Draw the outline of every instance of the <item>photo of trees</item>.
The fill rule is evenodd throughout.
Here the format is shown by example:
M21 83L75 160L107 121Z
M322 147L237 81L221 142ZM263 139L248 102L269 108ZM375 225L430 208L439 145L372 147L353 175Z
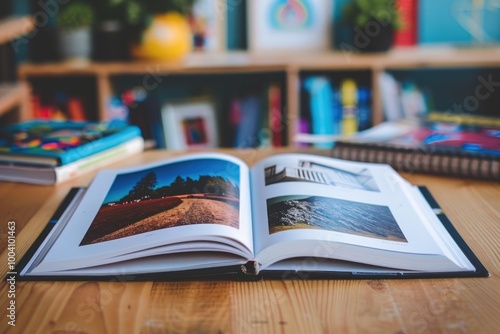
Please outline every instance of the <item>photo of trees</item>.
M238 166L225 160L213 159L200 159L170 164L136 172L117 175L101 207L80 244L81 246L89 244L112 240L161 229L192 224L219 224L239 228L239 182L240 174Z

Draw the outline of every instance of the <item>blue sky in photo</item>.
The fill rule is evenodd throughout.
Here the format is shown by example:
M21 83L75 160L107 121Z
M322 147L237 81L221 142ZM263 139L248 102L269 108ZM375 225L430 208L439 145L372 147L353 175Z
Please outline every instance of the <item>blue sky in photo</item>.
M198 179L200 175L219 176L224 178L239 187L240 171L238 165L225 160L213 159L195 159L197 160L184 161L166 165L131 173L121 174L117 176L113 184L104 201L106 203L117 201L129 193L130 190L146 175L152 171L156 173L158 183L156 188L158 188L169 185L180 175L184 180L188 177L194 180Z

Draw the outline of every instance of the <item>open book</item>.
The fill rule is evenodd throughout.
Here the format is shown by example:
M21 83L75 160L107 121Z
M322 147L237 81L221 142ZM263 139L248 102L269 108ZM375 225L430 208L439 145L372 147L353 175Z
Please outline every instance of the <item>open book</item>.
M17 268L20 279L36 280L41 279L102 279L126 275L130 279L172 279L206 277L230 277L234 275L245 278L276 277L283 278L348 277L432 277L487 276L488 273L457 233L432 199L426 198L429 194L410 184L389 166L346 161L306 154L280 154L263 159L250 168L242 161L229 155L214 153L193 153L188 155L133 168L100 171L88 188L72 192L75 196L64 204L65 209L48 227Z

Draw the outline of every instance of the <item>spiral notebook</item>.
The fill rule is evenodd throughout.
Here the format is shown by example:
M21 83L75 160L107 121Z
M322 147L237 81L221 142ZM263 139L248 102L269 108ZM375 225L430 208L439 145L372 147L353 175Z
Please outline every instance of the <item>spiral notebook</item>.
M332 150L332 156L336 158L364 162L383 163L388 164L400 172L415 172L500 181L500 128L469 126L447 123L429 123L404 120L395 122L387 122L349 138L337 141Z

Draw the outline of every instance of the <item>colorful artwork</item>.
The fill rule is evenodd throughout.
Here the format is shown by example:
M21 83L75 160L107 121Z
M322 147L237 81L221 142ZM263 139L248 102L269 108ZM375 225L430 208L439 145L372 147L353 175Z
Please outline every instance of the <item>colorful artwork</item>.
M332 2L324 0L261 0L257 1L247 1L248 11L248 45L250 51L305 50L310 52L328 50L331 42L332 22Z
M284 29L282 30L309 28L314 21L312 9L308 0L275 0L270 13L271 26L272 26L276 29Z
M189 145L204 144L208 143L207 136L205 126L205 120L200 117L196 118L190 118L183 121L184 130L187 144Z

